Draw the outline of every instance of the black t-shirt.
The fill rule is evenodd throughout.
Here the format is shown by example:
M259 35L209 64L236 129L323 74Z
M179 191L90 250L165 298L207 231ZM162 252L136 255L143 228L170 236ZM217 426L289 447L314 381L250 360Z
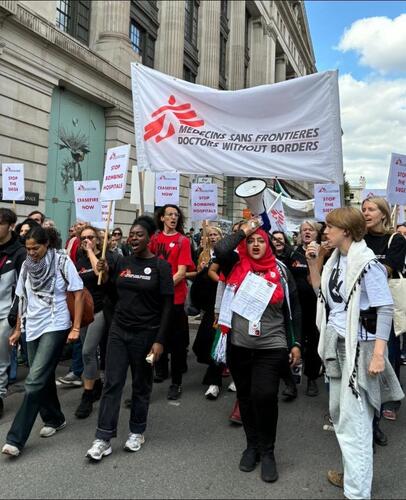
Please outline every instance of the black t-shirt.
M94 303L94 312L97 313L103 309L105 296L107 295L111 286L111 278L105 283L99 286L98 283L98 278L94 272L89 258L85 252L81 252L75 265L82 280L84 285L92 295ZM106 252L106 258L109 268L109 275L113 275L117 264L117 260L111 252Z
M397 272L402 272L405 263L406 251L406 240L401 234L395 234L388 249L388 245L391 235L389 234L366 234L364 238L367 245L375 254L378 261L390 267L394 271L394 277L398 276Z
M155 256L148 259L140 259L133 255L121 259L118 263L115 275L113 278L117 289L118 299L115 310L114 319L121 328L132 329L141 327L144 329L160 327L161 295L174 295L174 288L171 267L169 263Z

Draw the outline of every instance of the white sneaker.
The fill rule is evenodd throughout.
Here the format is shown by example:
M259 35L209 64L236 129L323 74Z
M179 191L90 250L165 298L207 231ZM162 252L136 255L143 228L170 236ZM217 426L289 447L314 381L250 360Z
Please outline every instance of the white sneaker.
M66 427L66 421L64 421L61 425L56 428L49 426L46 425L41 428L40 432L40 436L45 438L53 436L56 432L61 430Z
M231 382L229 385L227 390L231 392L236 392L236 387L234 382Z
M208 389L205 393L205 397L208 399L213 400L217 399L218 396L220 392L219 386L215 385L210 385Z
M112 453L112 449L111 445L109 441L99 439L95 439L93 443L91 448L86 452L86 457L92 460L100 461L104 456L108 456Z
M16 446L9 444L5 444L2 449L2 453L7 455L15 457L19 456L20 452L20 451Z
M70 372L63 377L59 377L56 381L56 383L58 386L62 385L66 387L81 387L83 384L82 378L78 376L73 373L74 372Z
M144 434L129 433L129 435L124 447L124 449L128 451L135 452L140 450L142 445L145 441Z

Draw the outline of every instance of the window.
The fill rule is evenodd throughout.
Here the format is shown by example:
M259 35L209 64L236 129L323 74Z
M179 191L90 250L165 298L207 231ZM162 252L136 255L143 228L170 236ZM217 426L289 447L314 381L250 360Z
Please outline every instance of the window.
M129 34L131 45L134 51L141 56L143 64L150 67L154 67L155 49L155 44L159 25L158 22L158 10L156 1L140 0L131 0L131 11L130 30Z
M56 22L56 26L63 31L71 35L83 43L87 45L89 40L90 8L90 0L58 0L57 3Z
M199 3L195 0L185 0L185 38L192 46L197 47L198 20L198 11Z
M183 79L186 81L194 83L196 82L196 78L197 74L189 67L190 66L184 65L183 70Z

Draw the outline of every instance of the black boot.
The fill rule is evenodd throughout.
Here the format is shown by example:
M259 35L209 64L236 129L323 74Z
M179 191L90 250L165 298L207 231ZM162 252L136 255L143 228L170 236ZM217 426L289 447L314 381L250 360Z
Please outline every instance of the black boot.
M278 478L278 474L274 455L274 451L269 451L261 456L261 479L266 482L275 482Z
M306 395L310 397L314 397L318 395L319 393L319 391L316 380L314 379L308 379L306 393Z
M386 446L388 443L388 439L386 435L380 428L378 423L377 422L374 426L373 433L373 439L374 443L380 446Z
M239 465L239 470L246 472L250 472L254 470L257 464L260 460L260 455L257 448L248 446L244 451L241 458Z
M93 406L93 390L84 390L81 401L75 413L75 417L82 419L89 417L92 412Z

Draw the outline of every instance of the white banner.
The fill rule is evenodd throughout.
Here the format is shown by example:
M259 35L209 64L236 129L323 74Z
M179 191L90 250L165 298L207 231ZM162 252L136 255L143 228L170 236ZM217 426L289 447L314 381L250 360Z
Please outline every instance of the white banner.
M101 220L96 221L92 222L93 226L102 230L106 230L108 216L109 202L101 202ZM109 226L109 231L111 232L112 231L114 227L115 209L115 201L112 202L112 207Z
M155 208L155 172L148 171L144 171L144 187L143 192L144 204L144 208L145 212L153 213ZM131 184L131 188L130 203L135 205L137 209L141 209L140 198L140 193L139 172L136 166L132 166Z
M75 201L76 219L90 223L92 221L101 221L102 215L101 215L100 192L100 182L96 179L91 181L74 181L74 195Z
M391 161L387 184L387 198L389 203L393 204L406 205L406 155L392 153L391 157Z
M180 177L178 173L168 172L161 173L156 173L155 192L155 201L157 206L163 206L166 204L170 204L179 205Z
M236 91L223 91L187 82L162 73L137 63L132 63L132 86L138 168L163 172L176 171L191 174L224 175L247 177L268 177L276 176L285 179L343 183L341 133L337 71L318 73L270 85L264 85Z
M377 197L387 198L386 189L385 189L366 188L362 190L361 197L361 201L364 201L366 198Z
M6 201L24 201L25 197L24 180L24 164L10 163L3 163L2 166L2 199Z
M282 201L282 195L279 195L278 197L272 205L267 211L268 216L271 224L270 232L277 231L287 232L288 229L286 223L286 218Z
M314 187L315 216L317 221L325 221L326 215L335 209L341 207L340 186L337 184L315 184Z
M106 201L123 199L125 194L127 174L130 151L131 146L129 144L108 149L107 151L105 165L104 176L102 189L100 195L100 199Z
M314 219L314 199L304 200L298 200L286 197L282 195L280 198L283 208L286 220L285 224L288 232L298 231L300 224L306 220ZM279 195L279 194L269 188L264 191L264 204L268 211Z
M191 189L191 221L206 220L215 220L217 217L217 184L192 184Z

